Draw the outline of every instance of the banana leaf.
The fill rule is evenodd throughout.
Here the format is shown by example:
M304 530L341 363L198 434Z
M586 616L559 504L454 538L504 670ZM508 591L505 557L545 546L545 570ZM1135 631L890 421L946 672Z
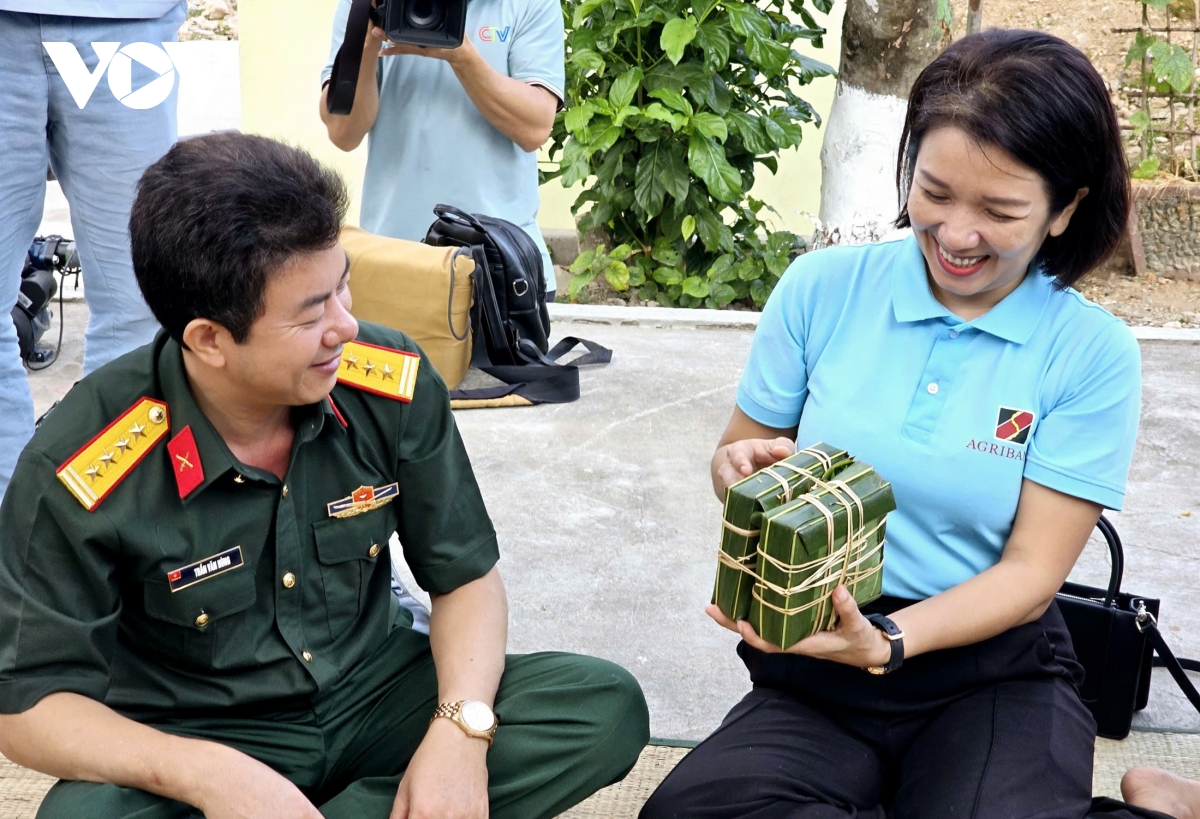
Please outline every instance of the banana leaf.
M721 549L723 555L718 565L713 600L726 615L735 620L745 619L749 611L758 543L763 513L776 508L810 489L812 477L830 478L849 462L846 451L822 443L818 443L748 477L727 489L723 518Z
M759 636L784 649L800 640L836 625L836 615L830 597L837 585L844 584L861 606L881 596L883 552L886 514L896 508L891 487L868 463L856 462L839 473L834 481L818 484L813 491L764 513L756 563L759 581L754 585L748 619Z

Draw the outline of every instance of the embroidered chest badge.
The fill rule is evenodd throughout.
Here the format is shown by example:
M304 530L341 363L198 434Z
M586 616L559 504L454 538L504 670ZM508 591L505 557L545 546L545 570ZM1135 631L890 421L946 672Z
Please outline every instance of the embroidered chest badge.
M168 572L167 577L171 592L176 592L195 584L240 567L244 565L242 550L240 546L235 547L188 565Z
M998 414L995 435L995 439L1017 445L1022 445L1027 443L1031 428L1036 418L1035 414L1031 411L1000 406Z
M330 517L339 518L348 518L373 510L393 501L398 495L398 483L393 483L380 487L361 486L349 496L327 504L328 513Z

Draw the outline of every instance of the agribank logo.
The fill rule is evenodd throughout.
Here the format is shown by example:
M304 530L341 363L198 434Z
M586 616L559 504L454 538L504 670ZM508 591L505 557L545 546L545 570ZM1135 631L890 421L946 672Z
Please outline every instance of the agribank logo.
M85 107L106 71L109 89L117 100L127 107L140 110L154 108L166 100L174 87L176 72L174 64L166 51L155 44L144 42L129 43L124 46L115 42L93 42L91 46L97 58L96 69L89 71L74 42L44 42L43 45L79 108ZM134 90L133 79L135 62L143 69L141 73L151 73L155 77Z
M502 28L494 26L484 26L479 29L478 35L480 40L484 42L492 42L497 40L501 42L506 42L510 32L511 26L506 26Z

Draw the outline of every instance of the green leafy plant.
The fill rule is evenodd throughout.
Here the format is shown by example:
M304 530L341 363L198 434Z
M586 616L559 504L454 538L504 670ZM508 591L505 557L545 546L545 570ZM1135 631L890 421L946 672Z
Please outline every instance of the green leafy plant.
M824 31L801 0L763 0L762 5L731 0L562 0L567 26L567 109L556 118L549 155L559 166L542 179L560 178L563 186L586 183L573 206L581 231L602 230L607 243L582 254L572 266L571 297L600 275L617 291L636 289L641 298L669 305L721 307L736 301L761 306L801 242L792 232L767 230L768 204L749 195L758 164L776 173L778 153L802 142L801 123L820 122L817 113L794 89L833 72L830 66L800 54L791 45L800 38L821 46ZM815 9L827 14L833 0L811 0Z

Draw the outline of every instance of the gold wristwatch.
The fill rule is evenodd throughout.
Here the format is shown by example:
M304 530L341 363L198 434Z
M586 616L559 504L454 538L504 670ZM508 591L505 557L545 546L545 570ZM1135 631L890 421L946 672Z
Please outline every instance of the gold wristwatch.
M451 703L441 703L435 710L431 723L438 718L448 718L469 736L486 740L490 749L499 723L491 707L481 701L464 700Z

